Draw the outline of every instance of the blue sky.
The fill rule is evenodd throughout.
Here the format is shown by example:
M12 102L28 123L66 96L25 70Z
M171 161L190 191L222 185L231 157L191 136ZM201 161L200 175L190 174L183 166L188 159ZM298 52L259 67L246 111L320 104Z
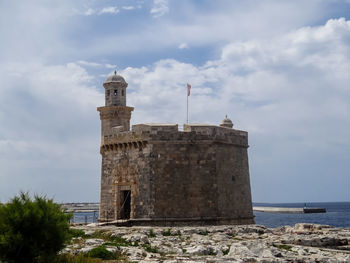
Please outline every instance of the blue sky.
M4 202L21 190L48 195L58 201L99 201L100 159L99 153L100 123L96 107L104 104L102 84L107 75L117 69L129 84L127 105L136 107L131 120L133 124L145 122L167 122L183 124L186 119L186 82L193 84L190 102L190 122L219 124L226 114L233 120L235 128L249 131L249 158L253 202L292 202L349 201L350 173L350 0L310 0L306 1L256 0L233 1L157 0L144 1L64 0L0 1L0 201Z

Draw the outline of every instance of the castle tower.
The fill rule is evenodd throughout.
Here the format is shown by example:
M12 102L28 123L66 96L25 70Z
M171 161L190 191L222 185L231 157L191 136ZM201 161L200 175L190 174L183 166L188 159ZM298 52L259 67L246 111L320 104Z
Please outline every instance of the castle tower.
M126 89L128 85L123 78L115 72L106 79L103 85L105 89L105 106L96 109L100 112L101 126L101 143L100 152L102 156L101 173L101 188L99 218L100 222L114 221L118 225L158 225L219 224L250 224L255 222L252 208L248 158L248 132L234 129L232 121L226 117L220 126L201 124L185 124L183 130L179 130L177 124L142 124L134 125L130 131L130 123L131 113L134 108L126 106Z
M127 133L130 129L131 112L135 108L126 106L126 89L128 85L122 76L118 75L115 70L114 74L108 76L103 85L105 89L105 106L96 108L100 112L101 126L101 148L100 152L102 156L101 190L100 203L100 214L99 216L100 220L107 220L115 216L113 211L105 209L105 207L110 207L117 202L115 183L115 176L106 171L106 167L110 161L109 155L113 154L113 149L110 151L102 151L103 148L113 136L116 136ZM112 195L114 199L112 201L110 195Z
M97 109L100 113L101 125L101 129L102 143L104 136L114 135L113 134L124 131L130 131L130 123L131 113L134 108L126 106L126 89L128 85L122 76L118 75L116 71L112 75L108 76L106 80L103 85L105 89L105 107L98 107Z

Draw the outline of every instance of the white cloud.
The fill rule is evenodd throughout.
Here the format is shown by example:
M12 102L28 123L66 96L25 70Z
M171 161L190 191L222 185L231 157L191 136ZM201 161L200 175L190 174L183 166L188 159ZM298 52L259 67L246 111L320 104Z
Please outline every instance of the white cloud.
M95 14L96 12L94 9L90 8L84 12L84 15L89 16Z
M118 14L120 11L117 7L113 6L108 6L110 7L105 7L98 9L100 8L88 8L83 14L83 15L88 16L95 15L95 14L99 15L110 14Z
M178 47L179 40L194 49L199 47L212 48L216 49L225 43L255 39L267 38L277 36L308 24L315 24L315 21L323 21L321 6L319 1L262 1L253 6L246 3L246 1L223 1L216 4L216 8L199 12L195 6L188 1L179 2L178 7L176 2L171 2L180 10L186 10L178 15L168 16L160 23L153 19L151 23L145 23L140 31L140 27L135 28L131 25L126 34L108 34L100 36L85 44L84 52L89 53L98 53L102 55L108 55L112 53L116 55L134 54L142 49L142 53L154 52L154 50L168 49ZM153 8L154 15L164 14L159 10L159 14ZM164 10L170 10L166 3ZM282 21L277 24L276 21ZM250 19L254 16L254 20Z
M288 200L289 191L284 191L289 176L294 176L296 181L301 180L310 184L314 182L314 173L318 173L326 184L331 184L332 180L346 180L347 172L343 170L336 175L332 172L333 179L323 171L318 171L318 167L326 165L325 160L331 159L337 163L350 162L350 144L348 138L350 131L350 73L350 21L341 18L329 20L325 25L316 27L306 27L275 38L232 43L225 46L219 59L208 61L203 67L168 59L156 62L151 67L127 68L121 73L129 83L128 100L130 105L134 106L133 123L148 122L173 122L181 124L185 122L186 114L186 82L192 83L190 102L190 121L217 124L228 114L235 124L236 128L249 131L253 152L252 167L254 196L256 200L269 200L273 196L280 195L280 201ZM266 194L266 180L271 182L274 194L270 196ZM323 197L315 192L304 191L309 198L313 195L314 201ZM317 164L312 168L305 162L305 158ZM265 180L264 189L259 189L261 180ZM280 184L280 190L275 190L274 183ZM300 163L300 167L293 167L294 162ZM337 170L338 164L331 168ZM315 171L307 173L306 169ZM332 188L343 186L338 184Z
M154 17L160 17L164 15L169 12L169 9L168 4L169 4L167 0L154 0L153 2L153 6L150 12L153 16Z
M109 69L113 69L117 68L117 66L112 64L107 63L105 64L93 62L83 61L85 60L80 60L76 62L78 63L76 64L78 64L89 67L94 67L96 68L101 67Z
M78 63L78 64L86 66L95 67L101 67L102 65L102 64L94 62L90 62L82 60L80 60L76 62Z
M117 67L117 65L109 64L105 64L105 66L104 64L105 68L110 69L116 69Z
M187 43L182 43L177 47L180 49L188 49L189 47Z
M92 199L97 200L98 194L96 187L98 180L99 166L98 152L99 142L99 121L96 106L103 104L103 94L92 85L93 78L81 67L73 62L65 65L45 65L38 63L13 63L11 64L0 64L0 82L1 88L0 105L0 164L2 168L1 179L0 189L2 200L9 198L22 189L55 196L57 201L66 200ZM79 179L90 194L81 193L77 197L76 190L72 186L77 184Z
M127 10L133 10L136 8L133 6L122 6L122 9Z
M118 14L120 12L118 8L116 7L110 6L112 7L106 7L102 8L99 12L99 14Z
M304 28L277 38L265 40L258 40L246 42L236 42L226 45L219 60L209 61L203 66L196 66L173 60L163 60L156 63L151 67L133 68L128 68L123 72L134 88L130 99L135 101L135 105L143 104L147 102L143 97L149 97L149 105L166 100L163 107L168 107L171 99L175 103L181 100L185 87L185 83L190 82L193 88L193 97L195 110L191 113L201 121L204 116L209 117L211 113L203 114L202 110L209 101L215 104L215 108L227 112L232 106L232 102L237 100L246 104L260 116L259 110L271 113L278 107L282 107L280 113L275 113L267 118L253 121L261 122L261 132L266 128L264 123L273 116L281 118L279 122L296 122L289 125L304 126L303 121L309 122L308 118L313 118L313 122L322 122L325 115L329 115L329 105L318 105L320 99L331 103L328 99L346 99L337 92L347 92L350 68L350 22L341 18L337 20L329 20L324 26ZM198 96L202 88L211 89L216 96ZM277 119L271 119L270 126L276 128L276 132L289 126L281 126L272 124ZM177 109L178 113L172 115L173 121L181 122L181 114ZM339 118L338 112L333 118ZM282 111L295 111L287 113ZM293 110L293 102L296 106ZM345 100L342 105L346 105ZM211 121L215 120L207 118Z

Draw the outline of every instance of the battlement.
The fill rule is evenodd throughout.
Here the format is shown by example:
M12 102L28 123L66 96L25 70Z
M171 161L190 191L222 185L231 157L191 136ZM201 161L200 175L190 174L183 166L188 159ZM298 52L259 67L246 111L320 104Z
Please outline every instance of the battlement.
M158 132L177 132L178 130L178 124L159 123L148 123L144 124L140 124L134 125L132 127L132 131L137 132L149 132L153 134L155 134Z
M110 135L106 135L102 137L101 145L101 149L123 149L129 147L139 147L148 143L184 143L188 144L201 143L217 143L232 144L239 147L248 147L248 134L247 132L229 128L212 125L202 124L185 124L183 132L178 130L178 124L138 124L132 126L132 131L121 132L117 132ZM107 147L111 145L115 147Z
M177 124L141 124L137 125L132 125L132 132L140 132L145 135L148 134L150 140L155 141L165 141L169 143L174 142L186 141L187 142L213 141L217 142L234 144L238 146L248 147L248 133L244 131L219 126L204 124L184 124L184 130L179 132Z

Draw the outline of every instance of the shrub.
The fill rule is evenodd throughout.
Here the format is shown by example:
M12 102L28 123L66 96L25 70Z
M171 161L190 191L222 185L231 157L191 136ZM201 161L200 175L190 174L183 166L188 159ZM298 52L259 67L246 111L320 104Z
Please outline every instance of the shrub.
M154 229L150 229L150 230L147 236L150 238L152 238L156 237L156 235L153 230Z
M228 246L227 249L225 249L222 251L224 255L228 255L228 254L230 250L230 246Z
M56 256L57 252L63 248L66 241L70 238L69 231L69 220L71 216L62 212L60 206L54 203L52 199L35 195L33 199L26 193L21 192L19 196L15 196L9 203L0 205L0 260L8 263L50 262Z
M200 232L198 234L206 236L210 233L209 232L206 228L203 232L203 230L200 230Z
M171 236L172 235L170 227L167 231L162 231L162 235L165 236Z
M83 230L79 229L70 228L69 233L71 237L80 237L85 238L86 236L85 232Z
M101 245L103 246L101 246L94 248L87 253L88 257L94 258L98 258L106 260L110 260L117 259L116 256L116 254L112 252L107 250L105 246Z
M272 245L280 249L282 249L286 250L291 251L292 247L293 246L282 244L278 245Z
M143 244L142 246L145 250L146 251L150 253L159 253L158 249L155 247L153 247L149 244Z
M162 235L165 236L181 236L181 232L180 230L176 231L178 232L172 233L170 227L168 230L164 231L162 231Z

